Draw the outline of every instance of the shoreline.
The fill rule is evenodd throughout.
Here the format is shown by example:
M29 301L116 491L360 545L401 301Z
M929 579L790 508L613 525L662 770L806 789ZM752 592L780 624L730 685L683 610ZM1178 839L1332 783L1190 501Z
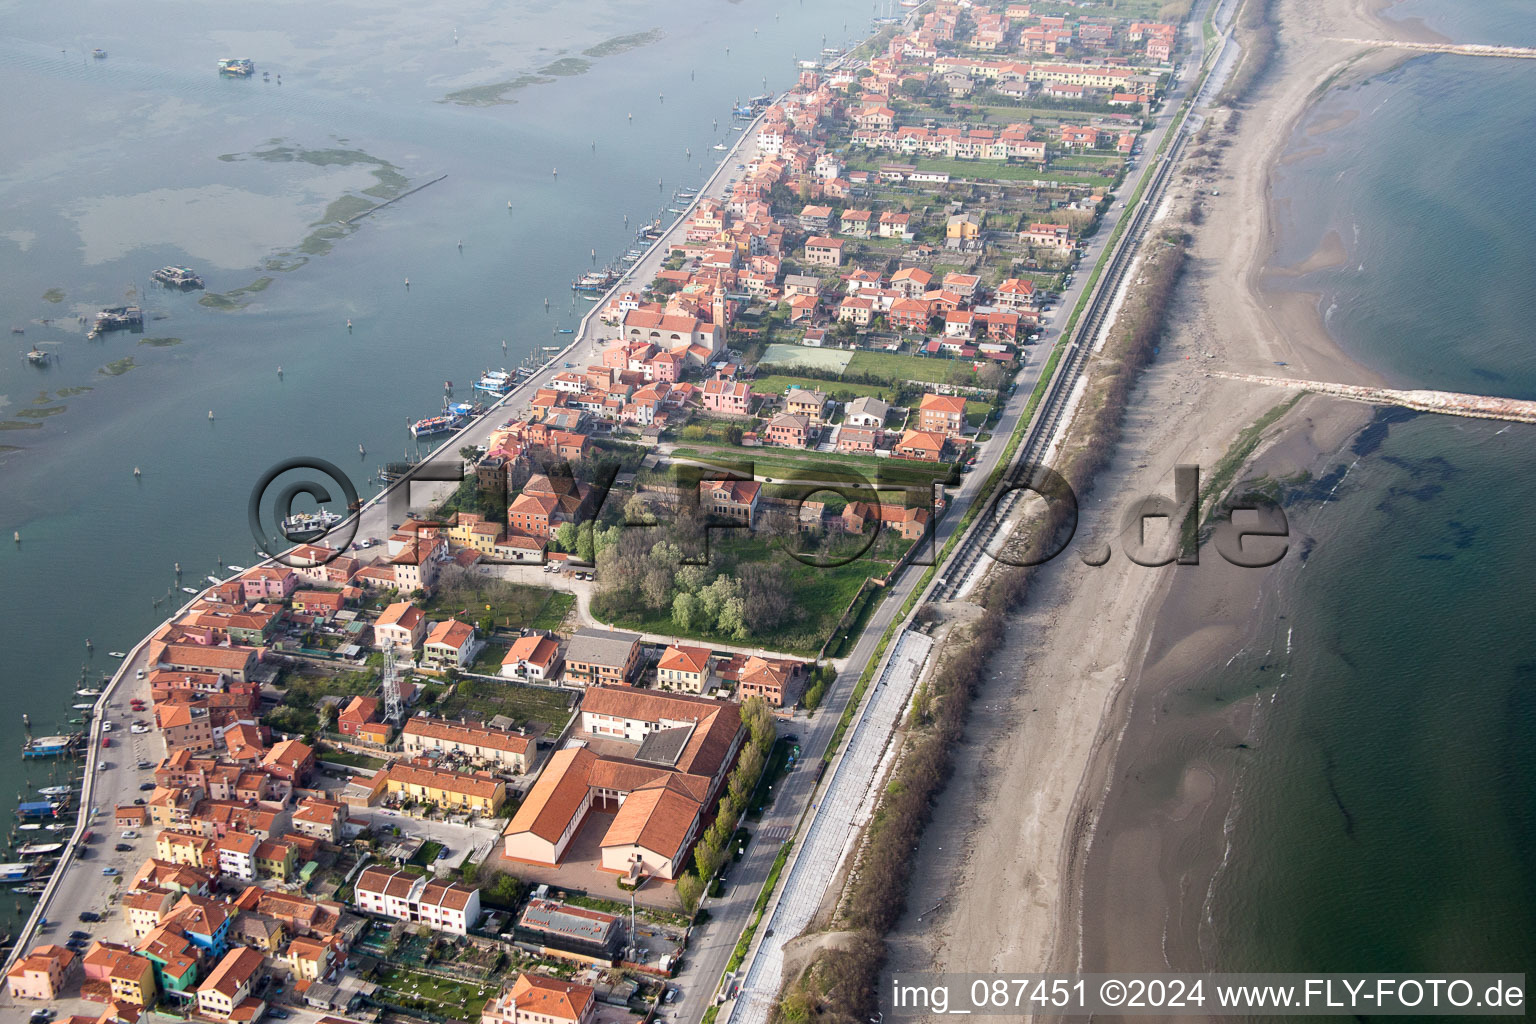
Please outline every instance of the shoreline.
M1195 765L1151 800L1133 787L1164 714L1163 702L1186 682L1191 666L1222 662L1256 630L1254 611L1285 567L1245 574L1225 565L1208 544L1196 569L1142 569L1120 557L1096 570L1062 558L1044 570L980 691L948 790L918 855L908 907L945 906L917 921L910 911L891 940L890 971L1013 972L1199 968L1200 929L1208 880L1226 854L1221 837L1236 777L1228 763ZM1128 495L1171 492L1174 464L1216 465L1233 437L1281 400L1204 375L1205 367L1273 374L1282 359L1296 375L1361 384L1382 383L1381 375L1353 359L1325 329L1314 295L1267 290L1263 278L1276 272L1273 174L1308 111L1339 80L1396 66L1406 55L1340 43L1296 52L1296 38L1401 34L1378 14L1380 0L1358 0L1339 13L1320 0L1281 0L1276 9L1283 43L1262 83L1235 116L1265 127L1237 133L1220 166L1181 181L1167 208L1178 211L1199 201L1208 211L1158 359L1142 373L1116 456L1083 505L1084 534L1112 538ZM1245 466L1292 472L1326 458L1371 418L1367 408L1309 395L1272 427ZM1205 734L1235 747L1248 732L1251 706L1234 701L1216 721L1201 720ZM1207 122L1222 132L1235 114L1214 109ZM1166 865L1151 855L1164 850L1177 855ZM1215 181L1219 199L1196 187Z
M1177 577L1151 599L1132 648L1144 652L1127 681L1120 740L1100 768L1104 783L1094 844L1076 863L1082 969L1212 970L1220 967L1209 930L1213 887L1231 852L1226 830L1239 798L1244 750L1262 726L1262 703L1251 695L1213 696L1210 710L1180 714L1169 710L1206 671L1233 659L1278 627L1271 607L1282 599L1302 562L1284 560L1267 571L1243 573L1219 563L1215 573ZM1316 293L1283 290L1268 283L1341 263L1348 257L1341 240L1331 231L1305 260L1292 266L1279 265L1275 171L1299 155L1296 146L1349 124L1353 116L1340 117L1298 139L1299 125L1342 83L1399 66L1404 54L1360 49L1337 60L1303 59L1298 66L1276 68L1255 107L1280 107L1285 119L1259 157L1263 169L1260 225L1242 274L1250 302L1264 305L1270 326L1311 373L1319 363L1332 368L1326 379L1381 381L1384 375L1356 361L1325 326ZM1371 411L1309 396L1276 425L1270 439L1243 466L1245 475L1278 478L1328 465L1371 418ZM1389 20L1380 14L1398 0L1364 0L1352 12L1390 37L1441 42L1444 38L1422 26ZM1301 0L1281 20L1281 30L1294 29Z

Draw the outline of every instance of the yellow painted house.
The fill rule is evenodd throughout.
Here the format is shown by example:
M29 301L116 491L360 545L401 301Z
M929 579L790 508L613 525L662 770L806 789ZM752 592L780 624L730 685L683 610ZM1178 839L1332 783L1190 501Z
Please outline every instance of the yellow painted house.
M445 808L494 816L499 813L506 800L505 783L486 772L465 773L401 762L396 762L374 777L374 793Z
M292 878L295 872L296 860L296 849L292 843L279 840L271 840L260 843L255 852L255 865L258 876L272 878L286 882Z

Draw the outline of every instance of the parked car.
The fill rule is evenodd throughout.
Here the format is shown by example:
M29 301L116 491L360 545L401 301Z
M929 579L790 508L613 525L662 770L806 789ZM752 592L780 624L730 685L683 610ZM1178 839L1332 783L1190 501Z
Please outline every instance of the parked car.
M157 784L153 782L145 782L139 786L140 791L150 791L156 788Z
M69 938L74 939L87 940L91 938L91 933L83 930L74 930L69 933Z
M121 838L125 840L133 840L139 838L140 834L136 831L131 829L121 833Z
M102 876L111 877L118 876L119 872L117 868L108 866L102 869Z
M141 760L137 765L138 770L147 770L153 768L154 766L153 762L146 760Z
M134 847L128 843L117 843L114 848L116 852L130 852L134 850Z
M146 804L146 799L141 797L136 799L132 802L138 806L142 806Z
M79 913L78 917L80 921L90 923L99 922L103 919L101 914L95 912L88 911Z

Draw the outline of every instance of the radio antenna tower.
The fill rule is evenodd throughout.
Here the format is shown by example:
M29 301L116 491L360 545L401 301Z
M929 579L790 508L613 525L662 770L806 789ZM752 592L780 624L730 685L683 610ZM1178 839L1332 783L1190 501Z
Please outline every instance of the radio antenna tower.
M385 650L385 660L383 673L382 692L384 704L384 719L387 721L400 722L402 713L402 702L398 669L395 658L394 645L390 643Z

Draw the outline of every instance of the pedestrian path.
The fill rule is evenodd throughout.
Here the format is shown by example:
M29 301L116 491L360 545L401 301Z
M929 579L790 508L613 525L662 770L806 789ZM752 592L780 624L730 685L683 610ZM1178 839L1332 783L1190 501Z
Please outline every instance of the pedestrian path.
M779 994L782 977L784 943L800 934L809 924L874 804L876 776L889 738L924 671L934 641L930 636L903 630L864 710L851 732L846 749L818 803L813 804L814 816L788 867L785 884L768 920L762 923L763 940L752 959L731 1012L728 1024L767 1024Z

